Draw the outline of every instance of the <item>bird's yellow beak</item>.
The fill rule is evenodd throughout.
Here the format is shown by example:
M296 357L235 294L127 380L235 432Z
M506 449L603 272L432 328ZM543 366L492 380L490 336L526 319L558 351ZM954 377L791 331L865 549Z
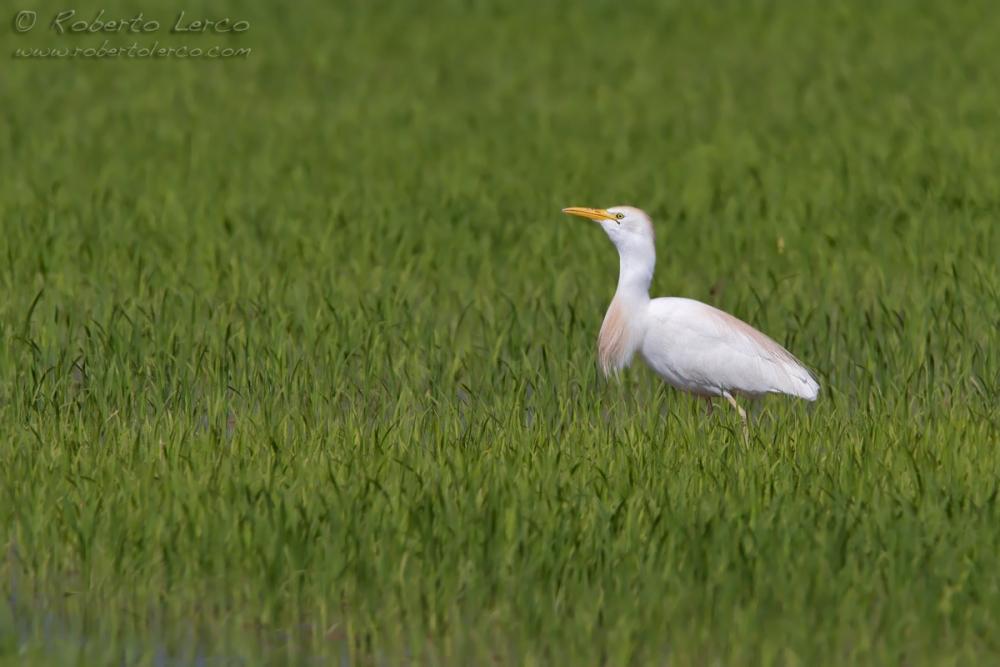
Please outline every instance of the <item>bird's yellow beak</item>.
M562 209L563 213L585 218L596 221L605 220L614 220L615 216L606 210L593 208L579 207L570 207Z

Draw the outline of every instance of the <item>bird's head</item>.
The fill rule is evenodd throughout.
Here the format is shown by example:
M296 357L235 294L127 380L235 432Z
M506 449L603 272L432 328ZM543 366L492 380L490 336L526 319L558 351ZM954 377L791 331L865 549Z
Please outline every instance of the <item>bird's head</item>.
M600 225L621 253L628 253L652 249L654 244L654 235L652 223L648 215L643 211L637 208L629 206L617 206L607 209L603 209L580 207L571 207L562 209L564 213L593 220Z

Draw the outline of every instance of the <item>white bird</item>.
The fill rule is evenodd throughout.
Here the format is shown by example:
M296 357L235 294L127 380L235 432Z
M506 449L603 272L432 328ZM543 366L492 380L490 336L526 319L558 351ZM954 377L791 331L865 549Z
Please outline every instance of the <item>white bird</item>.
M743 321L707 304L687 298L649 298L649 289L655 265L654 231L650 218L642 210L629 206L617 206L607 209L572 207L563 209L564 213L589 219L599 223L620 253L620 270L617 288L604 319L598 339L598 359L604 375L609 376L630 365L633 355L638 352L650 368L671 386L706 399L710 413L712 397L724 397L738 412L747 431L747 414L736 400L735 395L756 397L769 393L785 394L813 401L819 396L819 384L803 364L778 343Z

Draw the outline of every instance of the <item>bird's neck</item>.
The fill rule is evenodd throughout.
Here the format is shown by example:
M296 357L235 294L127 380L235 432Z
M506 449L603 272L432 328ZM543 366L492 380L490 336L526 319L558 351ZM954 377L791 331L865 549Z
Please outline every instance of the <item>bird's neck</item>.
M652 279L655 266L655 250L651 247L631 247L620 249L620 268L618 284L615 295L615 301L620 299L631 306L644 305L649 302L649 289Z
M629 365L632 358L642 339L644 332L644 312L649 303L649 289L655 264L655 252L650 249L640 249L620 250L620 271L617 289L605 317L600 333L598 344L599 361L604 375L609 375Z

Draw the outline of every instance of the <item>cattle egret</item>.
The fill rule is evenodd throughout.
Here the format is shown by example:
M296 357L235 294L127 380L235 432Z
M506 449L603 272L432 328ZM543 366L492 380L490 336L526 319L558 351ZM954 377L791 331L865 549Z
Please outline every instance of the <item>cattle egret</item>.
M736 400L735 395L756 397L769 393L785 394L814 401L819 394L819 385L810 373L793 355L772 339L741 320L709 305L692 299L675 297L650 299L649 290L655 264L654 232L650 218L641 210L627 205L605 209L573 207L563 209L564 213L589 219L599 224L617 248L620 258L620 270L617 288L601 326L598 341L598 358L603 375L608 376L629 366L636 351L667 384L705 399L711 413L712 397L723 397L738 411L746 433L748 429L746 413Z

